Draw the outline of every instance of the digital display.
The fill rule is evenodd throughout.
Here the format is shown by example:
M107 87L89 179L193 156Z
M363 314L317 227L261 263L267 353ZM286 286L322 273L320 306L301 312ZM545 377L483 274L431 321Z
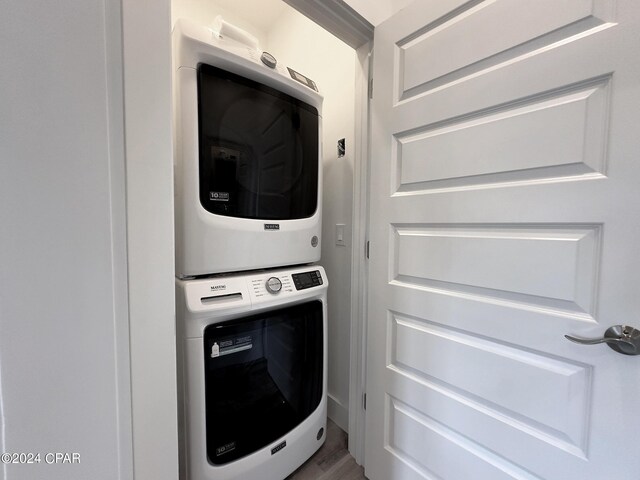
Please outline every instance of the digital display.
M321 275L319 271L311 271L309 272L305 272L291 275L292 276L296 290L300 290L313 287L319 286L323 284Z
M312 89L316 91L318 91L315 82L307 77L295 71L288 67L287 68L292 78L297 81Z
M307 288L313 285L312 279L310 274L308 273L302 273L304 274L300 274L297 276L300 283L303 288Z

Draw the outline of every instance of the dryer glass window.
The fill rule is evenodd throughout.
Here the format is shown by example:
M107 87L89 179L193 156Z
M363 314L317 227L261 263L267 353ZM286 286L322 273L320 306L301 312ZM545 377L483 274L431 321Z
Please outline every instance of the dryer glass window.
M199 193L202 206L209 212L219 215L255 219L284 220L311 217L317 209L319 151L318 112L315 108L290 96L261 84L202 63L198 68L199 146Z
M209 462L215 465L225 464L261 449L284 435L305 420L320 405L323 385L323 331L322 304L319 300L236 320L208 326L204 331L206 426L207 452Z

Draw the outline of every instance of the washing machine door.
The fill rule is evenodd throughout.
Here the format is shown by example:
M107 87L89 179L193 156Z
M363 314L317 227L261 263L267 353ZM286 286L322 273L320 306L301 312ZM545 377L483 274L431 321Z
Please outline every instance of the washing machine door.
M288 220L312 217L317 208L319 165L319 118L317 109L301 101L267 86L203 63L198 69L199 149L199 194L202 207L212 214L251 219Z
M210 464L221 465L255 452L281 437L305 420L320 404L323 386L323 325L322 304L319 300L235 320L208 326L204 331L207 454Z

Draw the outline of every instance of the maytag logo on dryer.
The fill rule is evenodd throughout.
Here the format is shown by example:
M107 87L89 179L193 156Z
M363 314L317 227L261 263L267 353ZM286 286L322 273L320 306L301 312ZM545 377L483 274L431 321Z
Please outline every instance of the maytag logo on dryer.
M275 230L279 230L280 228L280 224L274 223L265 223L264 225L264 229L267 230L273 231Z
M219 285L214 285L210 286L211 291L218 291L227 289L225 284L217 284Z
M271 449L271 455L273 455L277 453L286 447L286 440L285 440Z

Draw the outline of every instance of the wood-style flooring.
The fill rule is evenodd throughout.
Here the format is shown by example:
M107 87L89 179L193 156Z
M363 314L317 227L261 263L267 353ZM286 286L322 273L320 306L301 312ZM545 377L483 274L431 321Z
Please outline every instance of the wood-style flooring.
M366 480L363 468L356 463L353 457L349 454L347 444L347 434L342 430L332 421L328 419L326 436L326 440L322 447L306 462L299 468L284 480Z

